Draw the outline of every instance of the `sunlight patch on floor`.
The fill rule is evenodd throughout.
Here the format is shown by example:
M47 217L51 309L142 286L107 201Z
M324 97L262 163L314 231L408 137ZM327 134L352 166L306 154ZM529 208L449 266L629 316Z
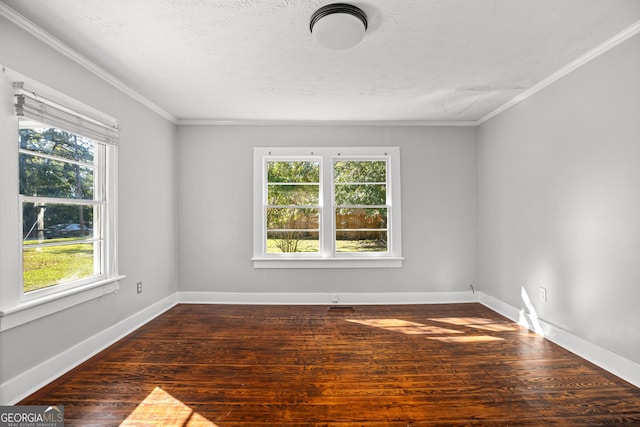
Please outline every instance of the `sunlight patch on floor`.
M426 338L443 342L456 343L475 343L499 341L506 341L502 338L485 335L470 335L464 331L419 323L398 319L345 319L349 322L396 332L399 332L410 335L430 335ZM504 324L498 324L493 320L481 318L461 317L455 318L431 318L427 320L436 322L447 323L458 326L467 327L489 331L498 332L511 331L518 330L518 325Z
M189 407L157 386L120 425L120 427L154 426L171 427L218 427L216 424L209 421L194 411Z
M429 318L430 321L441 322L460 326L464 326L486 331L497 332L515 332L521 329L518 324L512 323L497 322L496 320L476 317L455 317L451 318Z
M462 334L463 332L451 329L434 326L430 326L419 323L407 321L399 319L347 319L347 321L373 327L381 328L387 330L413 335L426 334Z
M479 336L472 336L454 336L432 337L427 337L428 339L435 340L443 342L456 343L477 343L486 342L501 341L505 341L505 339L497 337L483 335Z

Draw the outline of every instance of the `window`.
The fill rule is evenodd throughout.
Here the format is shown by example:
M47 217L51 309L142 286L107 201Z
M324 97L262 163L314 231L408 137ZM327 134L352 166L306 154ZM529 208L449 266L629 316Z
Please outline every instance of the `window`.
M19 186L22 226L22 291L25 296L37 296L78 286L106 278L114 271L108 267L111 252L108 245L113 246L107 225L114 214L108 189L111 185L107 165L109 152L114 151L117 138L117 123L106 124L44 99L22 88L19 82L16 88L16 114L18 118Z
M7 223L20 228L20 239L14 243L22 250L15 273L6 274L2 292L4 300L0 312L0 330L4 330L116 290L120 279L117 268L115 219L116 209L116 170L118 127L116 120L57 93L69 105L63 105L24 88L22 83L13 83L16 125L12 139L15 156L7 155L18 163L14 171L16 178L6 175L12 183L8 189L15 194L19 215L14 222L11 214L4 215L3 233L7 232Z
M19 121L19 185L22 221L23 292L27 294L44 289L80 282L100 276L104 270L102 258L104 242L101 220L106 201L100 185L105 179L104 156L105 146L87 138L22 117Z
M302 148L254 148L254 268L360 267L400 267L402 262L401 251L399 147Z

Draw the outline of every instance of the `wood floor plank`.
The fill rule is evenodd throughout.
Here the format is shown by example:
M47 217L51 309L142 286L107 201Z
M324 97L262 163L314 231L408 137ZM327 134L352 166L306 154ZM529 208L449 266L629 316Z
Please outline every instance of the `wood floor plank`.
M65 404L66 425L124 426L145 425L179 426L250 427L278 426L391 427L454 425L469 426L579 425L640 424L640 390L478 304L359 306L353 311L329 312L325 306L178 305L64 376L19 403L24 404Z

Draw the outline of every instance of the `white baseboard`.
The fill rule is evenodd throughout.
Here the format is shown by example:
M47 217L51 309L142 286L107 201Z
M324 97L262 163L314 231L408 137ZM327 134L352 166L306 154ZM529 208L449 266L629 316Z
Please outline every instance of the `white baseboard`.
M542 319L532 319L528 313L482 292L465 292L458 292L326 293L233 293L211 292L180 292L173 294L111 327L37 366L5 382L0 385L0 404L14 404L67 372L179 303L226 304L315 305L335 304L374 305L405 304L438 304L479 302L494 311L542 335L553 342L640 388L640 364L637 363L546 322ZM336 295L339 302L333 302Z
M632 384L640 388L640 364L567 331L532 315L523 309L519 309L482 292L477 292L478 301L490 309L531 330L569 351Z
M523 326L533 330L529 325L520 322L520 316L521 310L518 309L496 298L484 293L480 291L476 293L477 301L488 308L509 319L522 325Z
M0 404L7 405L12 405L79 365L140 327L151 320L177 304L177 295L173 294L147 308L127 318L107 329L91 337L44 362L5 382L0 385Z
M408 304L435 304L477 302L476 296L470 291L461 292L409 292L371 293L246 293L211 292L178 292L178 303L227 304L255 304L278 305L320 305L333 304L342 305L346 304L361 305Z

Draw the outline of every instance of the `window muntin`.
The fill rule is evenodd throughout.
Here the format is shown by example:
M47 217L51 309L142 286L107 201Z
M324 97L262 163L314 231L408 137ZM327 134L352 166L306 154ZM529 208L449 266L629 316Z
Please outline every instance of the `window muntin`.
M23 281L22 290L24 294L38 293L51 288L65 288L96 280L104 274L104 242L102 228L104 201L104 192L100 186L105 180L104 160L106 147L87 138L41 123L19 117L19 188L22 218Z
M253 258L255 268L398 267L402 266L401 243L399 147L267 147L254 149L254 254ZM284 174L276 178L273 173L277 169L310 167L303 162L317 162L318 166L312 180L303 174ZM291 244L284 250L273 245L277 241L288 240Z

